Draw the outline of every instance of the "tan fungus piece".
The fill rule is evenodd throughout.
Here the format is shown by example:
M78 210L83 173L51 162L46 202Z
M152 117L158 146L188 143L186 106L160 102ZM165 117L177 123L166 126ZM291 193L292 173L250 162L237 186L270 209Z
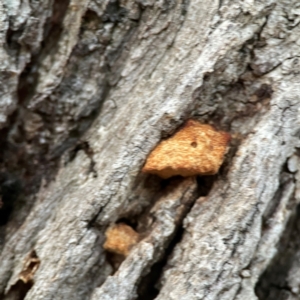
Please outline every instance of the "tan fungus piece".
M106 234L105 232L106 238L106 240L103 246L104 249L110 252L126 256L128 255L131 248L138 242L139 238L139 234L135 231L129 226L123 223L119 223L107 229Z
M170 138L161 142L150 154L147 159L146 163L142 170L143 172L148 173L155 174L165 179L173 176L180 175L184 177L199 175L212 175L217 173L224 159L228 144L230 140L230 133L215 130L211 125L201 123L195 120L188 120L182 129L181 129Z
M25 283L25 284L32 281L35 273L39 267L40 263L40 259L37 256L35 251L33 250L25 259L23 268L20 274L19 275L19 279Z

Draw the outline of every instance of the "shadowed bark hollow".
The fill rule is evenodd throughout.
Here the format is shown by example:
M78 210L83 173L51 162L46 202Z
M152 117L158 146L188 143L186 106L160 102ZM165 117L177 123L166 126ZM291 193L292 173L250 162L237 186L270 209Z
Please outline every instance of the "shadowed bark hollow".
M230 0L218 1L190 0L60 0L25 1L0 1L0 196L0 299L7 300L87 299L91 300L170 299L249 300L300 299L300 262L299 223L300 179L299 175L300 135L300 5L298 0ZM149 154L161 140L169 137L189 119L194 119L231 134L230 148L217 175L166 179L144 174L141 170ZM115 224L126 224L138 233L138 241L126 257L104 251L105 231Z

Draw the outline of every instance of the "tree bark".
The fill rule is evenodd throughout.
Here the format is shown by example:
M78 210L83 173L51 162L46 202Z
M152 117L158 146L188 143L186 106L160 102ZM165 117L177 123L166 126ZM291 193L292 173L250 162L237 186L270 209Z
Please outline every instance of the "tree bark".
M0 119L1 137L0 176L1 191L0 228L0 299L110 299L120 300L139 299L250 299L300 299L299 226L300 177L299 173L300 123L299 28L300 6L297 0L260 1L146 0L45 0L41 1L5 1L0 4L0 36L1 78ZM156 176L143 174L141 170L149 153L161 140L170 136L188 119L195 119L232 134L230 148L218 175L163 180ZM122 221L137 231L140 239L125 258L103 250L107 228Z

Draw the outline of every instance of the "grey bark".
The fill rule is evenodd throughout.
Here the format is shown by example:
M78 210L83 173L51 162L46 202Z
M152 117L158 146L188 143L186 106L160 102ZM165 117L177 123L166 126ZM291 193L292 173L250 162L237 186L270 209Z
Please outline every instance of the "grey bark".
M1 152L0 179L3 204L14 201L14 208L8 221L1 224L0 297L9 299L160 299L300 299L299 259L300 245L297 241L300 193L299 161L300 135L300 80L299 71L300 5L297 0L240 1L219 1L85 0L45 1L1 1L0 12L1 97L0 102ZM169 136L190 117L232 133L231 148L218 175L212 177L163 180L140 172L147 156L160 140ZM125 220L140 232L141 240L123 261L114 261L102 248L105 230L119 220ZM20 286L20 274L24 268L24 261L33 250L40 262L31 285Z

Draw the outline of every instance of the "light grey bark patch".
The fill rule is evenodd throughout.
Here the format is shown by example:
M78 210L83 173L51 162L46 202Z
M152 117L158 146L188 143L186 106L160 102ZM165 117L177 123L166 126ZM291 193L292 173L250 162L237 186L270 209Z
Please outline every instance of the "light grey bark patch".
M279 299L285 299L285 297L290 297L289 299L297 298L299 285L297 273L299 269L298 267L299 255L299 246L297 237L299 233L299 182L299 173L295 174L296 184L295 190L292 198L292 202L288 204L287 210L288 214L291 210L292 214L291 217L286 226L280 240L277 245L277 251L273 259L261 275L255 289L257 296L261 299L272 299L276 294ZM296 209L293 208L297 205ZM274 216L272 219L275 221Z
M2 31L1 38L1 45L6 45L0 49L2 54L1 80L0 121L0 129L9 124L9 116L14 112L17 107L18 98L23 96L18 94L19 84L19 78L34 54L36 54L40 48L44 33L44 26L52 11L52 1L44 1L38 5L34 2L30 3L27 1L6 1L2 3L1 16L2 23L1 27Z
M289 171L289 172L294 173L298 171L299 167L299 159L298 155L294 154L288 159L287 163L287 167Z

